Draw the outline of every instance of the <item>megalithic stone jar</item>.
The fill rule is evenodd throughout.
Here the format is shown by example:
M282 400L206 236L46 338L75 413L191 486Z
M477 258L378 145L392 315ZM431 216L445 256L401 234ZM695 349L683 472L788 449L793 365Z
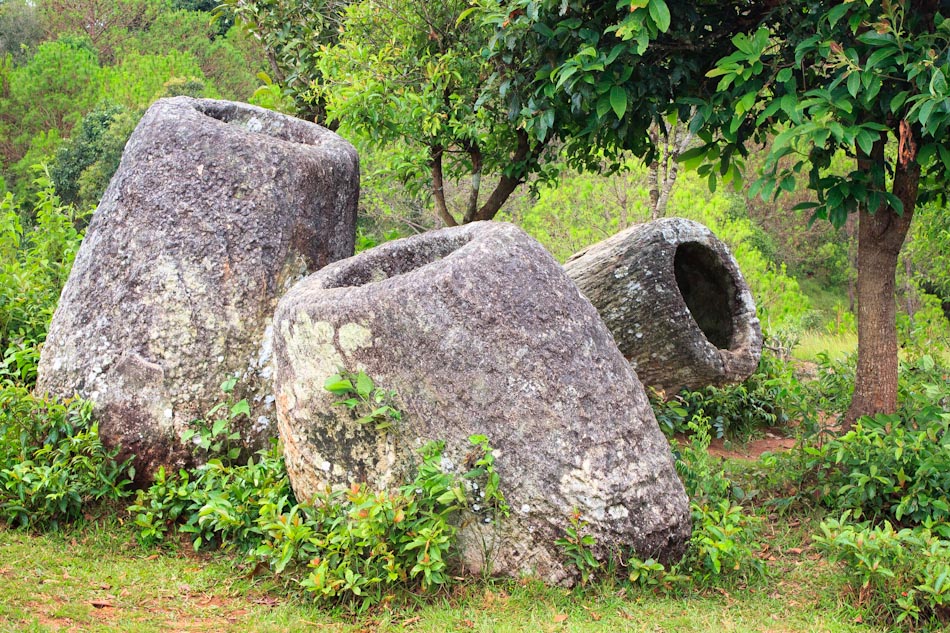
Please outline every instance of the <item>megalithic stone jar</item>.
M220 384L230 377L239 378L234 398L248 397L251 419L239 429L249 449L259 447L276 434L270 372L271 320L279 296L306 274L353 254L359 177L357 153L349 143L320 126L249 105L223 101L179 97L157 101L147 111L128 142L119 167L91 221L56 310L40 360L38 390L60 396L80 395L94 401L102 439L136 455L140 481L146 480L159 467L187 464L192 453L179 438L190 422L224 399Z
M630 360L643 384L659 388L671 394L684 387L693 389L742 381L755 371L761 353L762 335L752 295L727 247L704 225L682 218L667 218L631 227L572 256L563 268L599 312L624 356Z
M496 465L511 514L497 523L476 512L462 521L461 550L467 569L503 574L535 573L549 582L569 582L572 572L554 541L563 535L573 509L578 510L596 541L595 551L603 557L625 549L669 562L681 556L690 533L688 499L674 469L669 445L661 433L642 387L595 310L542 245L511 224L482 222L391 242L325 268L301 281L281 299L275 318L275 384L279 426L291 482L298 499L307 499L328 485L342 487L361 481L381 489L398 485L419 460L418 449L429 441L445 441L443 466L464 472L471 434L485 434L496 451ZM364 370L380 387L397 392L406 415L394 427L382 431L359 423L321 386L338 370Z

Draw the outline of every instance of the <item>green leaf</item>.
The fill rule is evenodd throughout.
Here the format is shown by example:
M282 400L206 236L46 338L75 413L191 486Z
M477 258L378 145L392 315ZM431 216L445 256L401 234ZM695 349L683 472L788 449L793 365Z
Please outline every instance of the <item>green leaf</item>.
M217 436L223 432L227 426L228 420L223 419L219 419L214 421L211 432L212 437Z
M231 407L230 412L232 418L241 415L250 415L250 410L249 405L246 399L242 399L242 400L235 404Z
M927 100L921 107L918 113L918 120L921 125L925 126L932 112L936 106L937 102L932 100Z
M860 89L861 85L861 75L857 72L852 72L848 75L847 84L847 88L852 97L856 97Z
M892 193L888 192L884 192L883 194L888 204L894 211L898 215L903 215L904 209L903 203L897 196Z
M706 147L702 146L689 149L677 156L676 161L684 164L687 169L694 169L700 165L705 160L707 152Z
M950 171L950 149L949 149L943 145L937 145L937 149L939 153L940 158L946 170Z
M610 93L610 105L618 119L622 119L627 109L627 97L626 90L621 86L612 86Z
M358 394L365 397L369 395L374 390L374 384L371 378L366 373L361 371L356 378L356 383L355 387Z
M830 10L826 15L828 21L830 26L834 27L837 22L843 17L850 7L850 3L844 2L837 5Z
M870 156L873 150L874 143L877 139L876 135L862 128L861 131L857 134L856 139L857 144L864 154Z
M937 98L942 98L946 96L947 88L947 80L940 68L934 68L933 75L932 75L929 88L932 95Z
M775 80L779 83L784 83L792 78L793 70L790 68L782 68L778 73Z
M669 28L671 20L670 12L665 0L651 0L649 6L649 14L656 24L659 31L665 33Z
M908 95L908 91L901 91L895 95L891 100L889 106L890 112L895 113L895 115L898 111L904 104L907 99Z
M352 392L354 389L353 385L349 380L345 379L339 374L334 374L325 381L324 389L332 393L339 394Z

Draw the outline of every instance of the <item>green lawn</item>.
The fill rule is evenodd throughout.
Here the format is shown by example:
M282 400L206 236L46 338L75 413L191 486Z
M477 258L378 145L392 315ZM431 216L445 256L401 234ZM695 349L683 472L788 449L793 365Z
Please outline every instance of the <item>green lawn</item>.
M815 520L791 520L774 516L763 522L761 557L768 567L766 578L685 596L662 595L606 584L576 591L546 587L535 581L468 581L457 585L448 593L425 597L400 595L360 616L316 605L290 584L277 582L269 572L254 575L225 555L195 555L186 544L177 552L145 550L136 544L131 529L112 521L59 534L36 535L0 527L0 631L420 631L534 632L539 631L642 631L661 632L749 631L774 632L856 631L871 633L878 630L859 623L843 587L846 578L809 548L809 534L816 530Z

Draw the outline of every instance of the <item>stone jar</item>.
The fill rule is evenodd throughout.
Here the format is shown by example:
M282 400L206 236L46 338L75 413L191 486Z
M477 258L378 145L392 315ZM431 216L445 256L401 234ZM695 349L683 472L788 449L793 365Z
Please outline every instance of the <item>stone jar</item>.
M500 521L473 508L461 521L461 558L467 570L516 575L531 572L550 582L570 583L574 572L554 542L569 525L569 516L577 510L596 540L600 558L631 550L669 562L681 556L690 533L688 501L674 468L669 446L657 425L643 389L597 313L547 251L523 231L509 224L485 222L431 232L390 243L328 266L300 282L281 300L275 318L275 389L279 424L289 476L298 499L307 499L327 485L342 487L362 481L378 488L391 488L403 482L418 459L418 448L433 439L446 442L443 467L464 473L469 467L472 434L485 434L496 451L496 465L511 514ZM329 376L340 370L365 371L380 387L396 391L403 421L383 431L361 424L322 387Z

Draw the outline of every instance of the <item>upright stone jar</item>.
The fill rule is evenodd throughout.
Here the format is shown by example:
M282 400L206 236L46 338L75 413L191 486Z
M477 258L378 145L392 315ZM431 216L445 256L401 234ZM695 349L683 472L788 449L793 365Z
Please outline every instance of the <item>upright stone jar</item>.
M428 441L445 441L443 467L463 473L471 466L471 434L485 435L495 450L501 488L511 508L510 516L496 520L476 503L462 521L461 550L467 568L505 574L533 573L551 582L569 581L573 572L555 542L564 532L575 509L587 523L600 558L630 550L667 561L680 557L690 533L688 501L674 468L669 445L659 430L645 393L598 315L553 258L534 240L513 225L486 222L432 232L390 243L329 266L300 282L281 300L275 319L276 391L279 423L289 476L298 499L308 498L328 485L342 487L360 481L382 489L400 485L419 458L417 450ZM364 370L380 387L398 392L404 420L383 431L359 422L321 386L338 370Z
M251 406L250 420L240 428L248 449L261 446L276 433L270 383L271 319L279 296L304 275L353 253L358 185L358 158L352 145L320 126L245 104L179 97L157 101L146 113L127 144L121 163L92 219L57 308L40 360L38 390L61 396L81 395L94 401L102 438L136 455L140 479L146 479L159 467L186 464L192 453L179 438L192 420L201 416L225 397L219 386L229 377L239 378L235 398L247 397Z

